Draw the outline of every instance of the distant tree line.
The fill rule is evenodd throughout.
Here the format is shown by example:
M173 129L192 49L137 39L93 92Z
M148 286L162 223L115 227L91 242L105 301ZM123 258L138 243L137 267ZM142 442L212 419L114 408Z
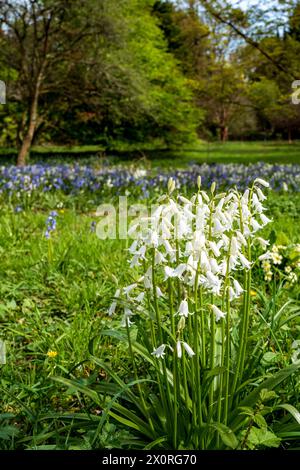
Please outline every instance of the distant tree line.
M292 81L300 78L300 2L279 2L277 9L244 11L225 1L218 1L118 0L2 0L0 7L0 79L7 84L7 104L0 107L0 146L18 146L18 165L24 164L33 143L77 144L101 144L112 147L117 141L162 147L169 147L193 143L197 138L212 139L263 139L279 137L291 140L300 136L300 107L291 103Z

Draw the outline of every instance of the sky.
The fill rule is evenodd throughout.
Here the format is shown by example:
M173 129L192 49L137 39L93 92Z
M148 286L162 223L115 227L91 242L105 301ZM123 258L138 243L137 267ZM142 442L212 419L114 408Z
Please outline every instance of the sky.
M271 5L275 6L274 5L278 4L278 0L244 0L228 0L231 4L237 7L245 9L255 6L259 6L260 9L267 9Z
M245 9L256 4L257 2L257 0L238 0L240 1L234 0L230 0L230 3L234 4L234 5L239 7L241 8L245 8Z
M275 5L279 3L279 0L227 0L228 2L237 7L245 9L252 7L259 6L261 10L262 9L266 9L271 5ZM179 0L170 0L177 4Z

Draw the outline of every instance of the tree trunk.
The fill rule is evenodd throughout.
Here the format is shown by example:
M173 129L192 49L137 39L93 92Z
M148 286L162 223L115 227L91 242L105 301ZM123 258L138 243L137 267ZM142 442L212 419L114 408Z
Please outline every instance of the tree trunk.
M20 148L24 139L24 133L26 126L26 113L24 112L23 111L21 120L18 126L17 132L16 141L17 148Z
M36 128L37 116L37 105L38 99L37 95L35 95L32 102L30 110L28 130L23 139L18 155L17 162L17 166L25 166L28 154L30 150L34 134Z
M291 144L292 144L292 132L290 128L288 130L288 143Z
M26 133L23 139L18 155L17 162L17 166L21 167L26 165L27 157L31 147L35 131L37 126L38 114L38 102L43 73L43 66L38 76L36 81L35 88L32 98L30 107L28 128Z
M220 134L221 140L222 142L226 142L228 139L228 127L226 126L222 127L221 128L221 136Z

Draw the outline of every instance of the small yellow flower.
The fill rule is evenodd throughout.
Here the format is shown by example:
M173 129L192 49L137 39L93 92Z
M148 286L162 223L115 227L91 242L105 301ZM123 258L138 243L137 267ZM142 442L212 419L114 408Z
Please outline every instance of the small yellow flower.
M256 296L257 295L256 291L252 290L250 290L250 295L252 296Z
M65 212L65 210L64 209L60 209L59 212L60 214L64 214Z
M47 352L47 356L50 358L55 358L58 354L58 352L56 351L51 351L53 350Z

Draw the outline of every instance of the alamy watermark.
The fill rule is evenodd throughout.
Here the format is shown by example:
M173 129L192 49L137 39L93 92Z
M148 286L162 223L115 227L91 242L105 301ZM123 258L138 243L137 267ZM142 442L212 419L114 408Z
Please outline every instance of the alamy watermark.
M132 204L128 207L127 196L119 196L119 203L117 207L110 203L100 205L97 209L96 215L99 219L96 225L96 234L99 239L128 239L133 228L139 225L145 229L147 228L149 221L149 215L154 214L155 210L157 206L150 207L144 204Z
M4 82L0 80L0 104L6 104L6 86L5 82Z
M300 80L295 80L292 84L292 87L295 91L291 94L292 102L294 105L299 105L300 103Z
M146 237L151 233L166 239L170 238L181 239L186 228L190 225L191 230L193 222L188 216L184 222L177 211L164 211L164 201L160 201L162 204L145 204L137 203L128 205L128 201L127 196L119 196L119 200L118 207L110 203L100 205L95 214L98 219L94 224L97 237L102 240L109 239L113 240L118 239L122 240L139 238L139 234L143 233ZM203 222L200 218L196 219L196 228ZM179 199L183 203L188 201Z

